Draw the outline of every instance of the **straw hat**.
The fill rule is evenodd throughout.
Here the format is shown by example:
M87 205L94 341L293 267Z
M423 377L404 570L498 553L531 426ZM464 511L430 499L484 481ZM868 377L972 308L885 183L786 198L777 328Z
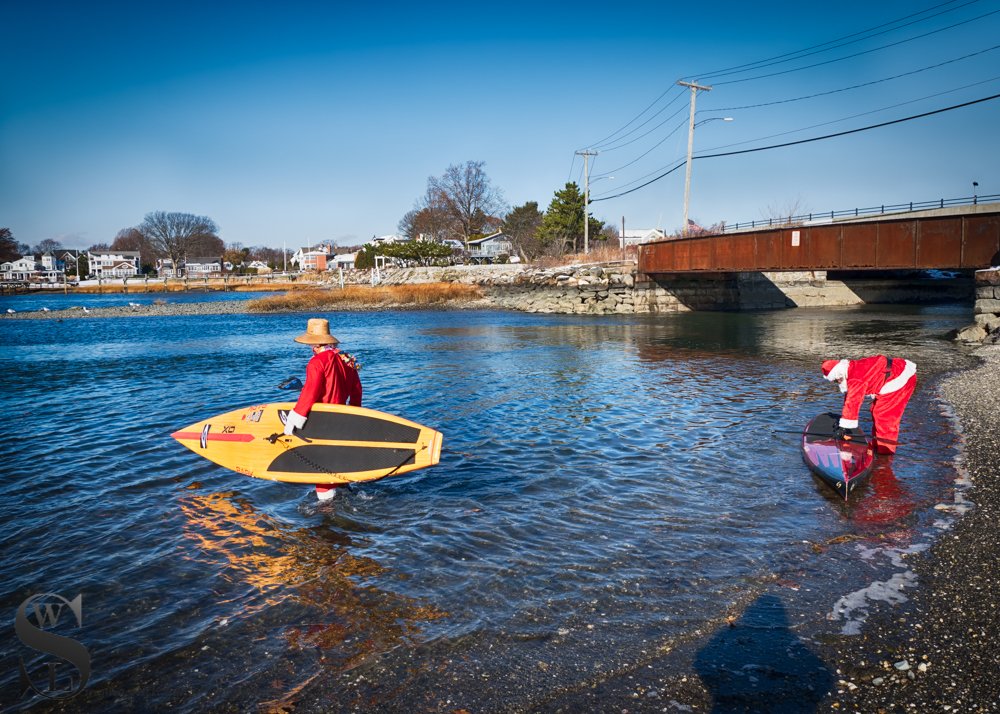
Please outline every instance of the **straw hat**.
M313 318L308 320L307 327L307 331L293 340L297 342L310 345L318 345L339 344L339 340L330 334L329 327L329 320L320 318Z

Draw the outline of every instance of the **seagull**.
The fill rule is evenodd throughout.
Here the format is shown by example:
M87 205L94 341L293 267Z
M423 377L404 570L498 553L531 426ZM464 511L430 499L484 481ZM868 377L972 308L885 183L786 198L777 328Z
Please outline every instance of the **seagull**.
M47 307L43 307L42 306L41 311L45 312L49 312L51 310Z
M11 308L8 308L7 310L7 314L14 314L15 312L15 310Z
M130 301L128 304L133 311L136 311L140 305L139 303L133 302Z
M82 309L84 313L89 313L89 309L85 306L84 305Z

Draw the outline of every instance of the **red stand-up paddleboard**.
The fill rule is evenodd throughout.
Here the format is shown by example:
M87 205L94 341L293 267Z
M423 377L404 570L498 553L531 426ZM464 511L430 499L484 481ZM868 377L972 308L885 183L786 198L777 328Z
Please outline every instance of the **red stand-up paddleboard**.
M837 440L834 435L839 422L839 414L825 413L819 415L809 422L802 434L802 445L803 459L813 473L845 499L859 486L866 481L871 473L874 461L874 448L864 431L859 428L850 431L852 438L848 440Z

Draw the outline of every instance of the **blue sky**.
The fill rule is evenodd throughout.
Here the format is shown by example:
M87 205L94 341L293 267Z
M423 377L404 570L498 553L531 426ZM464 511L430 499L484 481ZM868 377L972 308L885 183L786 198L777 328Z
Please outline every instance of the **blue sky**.
M584 183L578 149L597 149L591 172L593 215L617 226L674 229L682 225L684 168L629 194L614 197L682 163L687 147L687 91L674 84L683 77L713 86L697 96L698 121L731 115L733 122L708 121L695 132L695 155L763 146L839 132L927 112L1000 93L1000 1L872 2L848 0L833 7L809 3L704 3L461 4L377 3L3 3L0 24L7 29L0 73L0 223L30 246L51 237L72 248L107 242L154 210L179 211L212 217L226 243L293 247L330 239L343 246L395 231L400 219L425 192L428 177L439 175L451 164L478 160L512 207L534 199L543 210L568 180ZM789 211L812 212L971 195L974 179L980 194L1000 194L1000 99L934 116L822 142L693 162L690 216L703 224L757 219ZM715 71L768 59L776 61L734 75ZM842 47L821 46L842 37Z

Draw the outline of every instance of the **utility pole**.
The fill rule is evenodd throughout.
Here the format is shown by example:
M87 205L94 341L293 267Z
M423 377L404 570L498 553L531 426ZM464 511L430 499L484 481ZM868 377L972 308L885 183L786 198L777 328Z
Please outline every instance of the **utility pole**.
M677 84L690 87L690 106L689 129L685 180L682 235L686 235L688 231L688 224L690 189L693 143L695 120L695 115L696 95L698 90L706 91L710 91L711 87L683 81L678 81Z
M596 156L599 152L587 150L574 152L578 155L582 155L585 161L584 180L585 184L584 191L584 254L589 253L589 156Z

